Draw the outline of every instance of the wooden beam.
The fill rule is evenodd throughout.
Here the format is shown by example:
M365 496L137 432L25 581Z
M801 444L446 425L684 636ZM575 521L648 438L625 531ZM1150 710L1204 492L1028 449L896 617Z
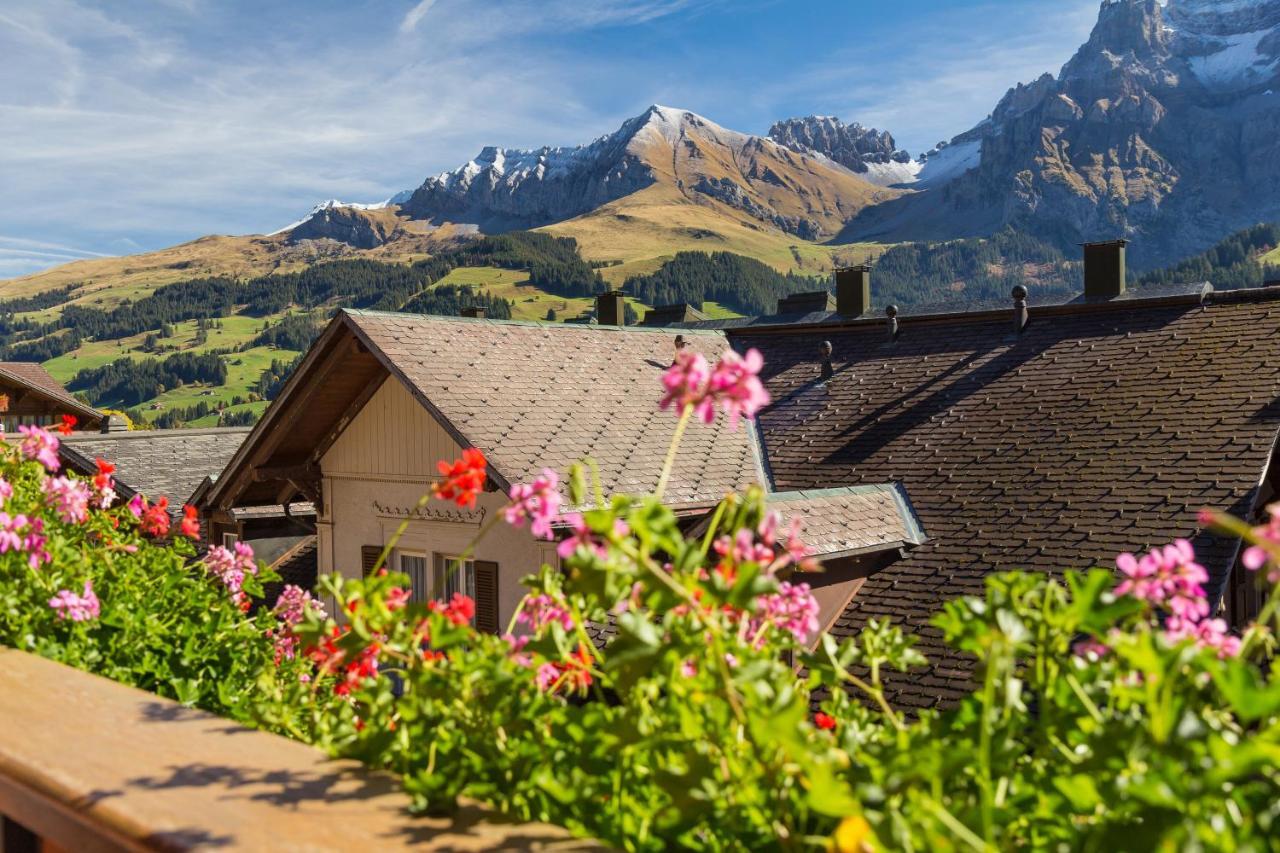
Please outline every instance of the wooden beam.
M300 464L298 465L270 466L254 466L252 470L252 478L254 482L292 481L297 482L318 481L322 475L319 468L310 464Z

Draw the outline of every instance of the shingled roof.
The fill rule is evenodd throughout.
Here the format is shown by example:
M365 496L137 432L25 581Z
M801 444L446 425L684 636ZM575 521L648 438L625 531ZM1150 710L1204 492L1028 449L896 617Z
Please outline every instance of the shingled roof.
M98 457L117 465L116 480L153 501L164 495L178 511L207 477L217 477L251 430L247 427L225 428L149 430L101 433L81 432L62 437L63 458L78 470L93 471Z
M352 311L342 311L323 334L227 471L210 490L209 501L226 507L278 502L281 486L259 472L290 466L312 466L362 403L362 397L389 375L404 385L462 446L482 448L489 461L489 473L500 487L531 480L546 466L561 472L588 456L597 463L605 493L646 493L654 490L678 419L672 412L658 410L662 373L673 361L673 336L669 331ZM752 425L730 430L723 415L715 423L686 431L665 496L673 505L713 505L727 494L764 481ZM723 332L685 333L686 344L714 361L728 346Z
M784 529L795 518L802 523L802 539L814 556L822 560L835 559L884 550L888 547L913 547L926 542L926 535L904 490L896 484L873 484L840 488L772 493L766 497L767 506L779 514Z
M0 378L29 389L44 397L62 405L88 422L96 423L102 419L102 413L70 394L63 385L48 373L41 364L29 362L0 362Z
M872 618L888 617L917 634L932 665L924 672L888 676L894 701L923 708L960 697L968 684L970 664L948 652L928 620L950 597L981 593L984 579L993 570L1028 569L1052 572L1113 564L1115 554L1190 536L1213 577L1213 593L1221 594L1238 544L1198 532L1196 511L1205 505L1248 515L1267 475L1280 429L1280 287L1213 294L1203 306L1198 295L1032 309L1028 328L1014 335L1011 311L926 317L901 317L900 336L890 342L880 320L821 326L821 338L833 342L835 376L821 382L814 328L745 329L730 333L735 347L763 352L767 385L775 402L759 416L758 426L776 489L802 490L901 481L931 540L870 578L833 629L835 634L854 635Z

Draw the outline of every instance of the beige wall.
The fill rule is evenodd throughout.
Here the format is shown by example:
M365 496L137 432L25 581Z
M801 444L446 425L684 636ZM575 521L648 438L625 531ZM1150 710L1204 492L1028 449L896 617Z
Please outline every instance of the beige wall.
M437 459L452 460L461 454L461 448L395 377L389 378L322 458L325 515L318 523L320 573L338 570L345 576L358 577L361 571L361 546L387 544L435 478ZM390 561L394 569L399 550L457 555L473 541L484 521L493 518L507 501L501 493L482 493L475 511L462 510L450 503L432 499L422 514L413 516ZM555 560L554 544L537 542L528 531L497 522L475 548L474 558L499 564L499 624L504 628L523 594L519 579L538 570L544 560Z

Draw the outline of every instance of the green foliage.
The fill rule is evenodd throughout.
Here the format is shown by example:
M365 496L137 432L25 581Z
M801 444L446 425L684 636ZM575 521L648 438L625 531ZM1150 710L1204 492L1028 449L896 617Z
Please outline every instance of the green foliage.
M1190 283L1208 281L1218 290L1259 287L1269 280L1280 278L1280 266L1264 266L1258 258L1280 246L1280 224L1260 224L1230 235L1208 250L1164 269L1151 272L1137 278L1135 285L1139 288L1156 285Z
M812 651L771 620L768 600L782 589L777 567L734 554L732 542L763 541L764 495L756 491L721 504L705 537L688 539L673 513L654 498L617 498L583 517L599 548L579 547L561 566L525 579L534 596L521 603L535 627L527 641L476 633L451 605L404 604L406 578L392 573L323 583L350 618L347 628L312 615L298 630L320 664L314 685L284 685L260 705L263 723L300 733L340 754L398 772L422 809L447 809L460 797L477 797L524 818L551 821L628 850L725 849L1083 850L1272 849L1280 828L1280 680L1266 664L1274 647L1275 601L1245 637L1243 654L1223 659L1191 642L1170 640L1147 602L1115 594L1112 573L1098 569L1057 579L1035 572L990 576L984 596L952 600L934 621L946 642L975 662L974 692L952 708L908 717L888 702L882 675L926 662L899 628L876 620L851 639L823 636ZM613 625L612 635L597 649L584 629L588 624ZM1105 653L1085 655L1077 644L1083 637L1105 638ZM589 501L584 477L571 476L571 503ZM381 661L381 676L359 671L372 657ZM562 616L535 618L550 601Z
M48 507L40 488L47 475L39 463L22 461L13 445L0 449L0 473L15 491L4 503L4 522L17 515L41 520L51 562L31 566L26 552L9 547L0 556L0 645L21 649L226 716L247 721L247 710L263 677L277 678L271 642L264 636L263 627L275 621L269 616L247 616L233 603L226 589L194 561L194 546L180 535L168 542L144 534L127 506L90 510L84 523L67 523ZM79 594L88 580L100 602L100 616L82 623L59 618L47 602L62 589ZM265 570L246 578L245 591L258 596L263 581L276 579Z
M297 351L305 351L324 328L321 319L311 314L289 314L274 325L268 325L248 343L248 347L259 346L272 346L282 349Z
M622 289L643 302L653 306L687 303L699 309L704 301L715 301L739 313L747 315L774 314L780 297L794 293L827 288L828 282L794 274L783 274L756 260L727 252L706 253L698 252L679 252L652 274L629 277Z
M511 319L511 303L506 299L495 297L483 292L477 292L469 285L446 285L437 286L418 295L405 304L402 310L411 313L458 316L463 308L474 307L484 307L486 317L492 319Z

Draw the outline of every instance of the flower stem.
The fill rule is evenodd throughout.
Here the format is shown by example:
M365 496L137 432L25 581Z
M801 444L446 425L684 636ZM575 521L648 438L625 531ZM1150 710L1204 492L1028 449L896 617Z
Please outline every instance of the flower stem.
M674 466L676 456L682 437L693 412L693 405L686 404L677 423L654 495L657 499L661 500L663 496L671 473Z

